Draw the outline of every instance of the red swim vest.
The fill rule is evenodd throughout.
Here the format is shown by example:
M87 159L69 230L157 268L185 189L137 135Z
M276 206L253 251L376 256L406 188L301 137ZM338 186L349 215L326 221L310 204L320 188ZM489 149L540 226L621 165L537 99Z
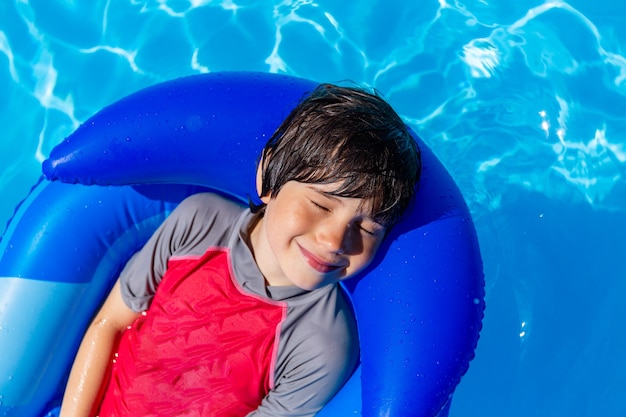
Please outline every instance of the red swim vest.
M274 384L274 372L280 325L286 315L286 304L265 299L244 292L234 279L227 249L211 249L200 258L172 258L168 263L168 270L162 280L150 307L122 336L117 354L112 366L111 377L100 408L99 417L198 416L241 417L256 409Z

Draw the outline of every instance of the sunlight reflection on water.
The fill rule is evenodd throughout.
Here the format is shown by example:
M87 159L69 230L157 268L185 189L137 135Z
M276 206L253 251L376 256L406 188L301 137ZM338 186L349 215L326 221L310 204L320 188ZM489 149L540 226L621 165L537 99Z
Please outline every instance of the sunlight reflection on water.
M619 236L626 230L624 210L626 159L626 63L625 5L617 1L603 3L548 1L499 2L493 5L483 1L385 1L341 2L302 0L264 1L211 0L77 1L20 0L0 2L0 121L4 131L0 141L0 224L4 224L40 174L39 163L59 141L100 108L134 91L160 81L199 72L234 70L281 72L322 81L350 80L378 88L436 152L458 183L475 218L485 262L488 307L483 334L476 359L457 394L451 415L570 415L574 397L584 397L589 409L615 415L626 411L626 403L613 387L626 372L623 361L611 367L612 356L626 348L625 336L610 336L614 311L623 311L618 297L626 295L622 240L610 240L607 229ZM558 357L568 358L580 376L574 377ZM565 387L556 375L571 377ZM582 340L578 332L587 332L592 338ZM576 322L577 329L562 323Z

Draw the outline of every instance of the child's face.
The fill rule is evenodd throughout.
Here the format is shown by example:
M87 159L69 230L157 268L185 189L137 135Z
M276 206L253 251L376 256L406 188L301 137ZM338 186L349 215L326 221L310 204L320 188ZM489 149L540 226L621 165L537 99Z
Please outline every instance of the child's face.
M351 277L368 265L373 258L385 234L385 229L369 217L367 200L333 196L329 193L337 187L332 184L309 184L290 181L285 184L276 196L262 198L266 206L264 216L251 232L251 241L257 263L268 284L279 286L294 285L304 289L310 290Z

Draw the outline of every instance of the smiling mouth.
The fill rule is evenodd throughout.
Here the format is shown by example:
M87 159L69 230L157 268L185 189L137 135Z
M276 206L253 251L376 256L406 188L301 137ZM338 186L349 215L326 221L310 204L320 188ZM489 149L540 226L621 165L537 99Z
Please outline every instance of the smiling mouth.
M339 264L326 262L320 259L310 252L302 247L303 246L298 245L305 259L309 265L315 270L321 273L327 273L343 268L344 266L343 264Z

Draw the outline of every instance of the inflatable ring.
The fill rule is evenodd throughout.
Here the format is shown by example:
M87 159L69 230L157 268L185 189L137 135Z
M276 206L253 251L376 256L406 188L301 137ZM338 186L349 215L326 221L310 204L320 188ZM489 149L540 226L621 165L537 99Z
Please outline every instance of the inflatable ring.
M43 416L59 404L67 375L83 332L127 259L144 243L156 227L185 196L208 188L244 200L254 194L255 160L268 138L300 98L316 86L310 81L285 76L251 73L216 73L181 78L141 90L100 111L54 149L43 165L44 176L18 208L0 241L0 405L0 416ZM484 286L482 265L473 223L458 188L432 152L416 137L422 150L423 174L414 209L390 234L386 245L366 272L347 283L357 314L362 353L359 369L318 416L408 416L429 417L446 415L453 391L473 358L484 310Z

